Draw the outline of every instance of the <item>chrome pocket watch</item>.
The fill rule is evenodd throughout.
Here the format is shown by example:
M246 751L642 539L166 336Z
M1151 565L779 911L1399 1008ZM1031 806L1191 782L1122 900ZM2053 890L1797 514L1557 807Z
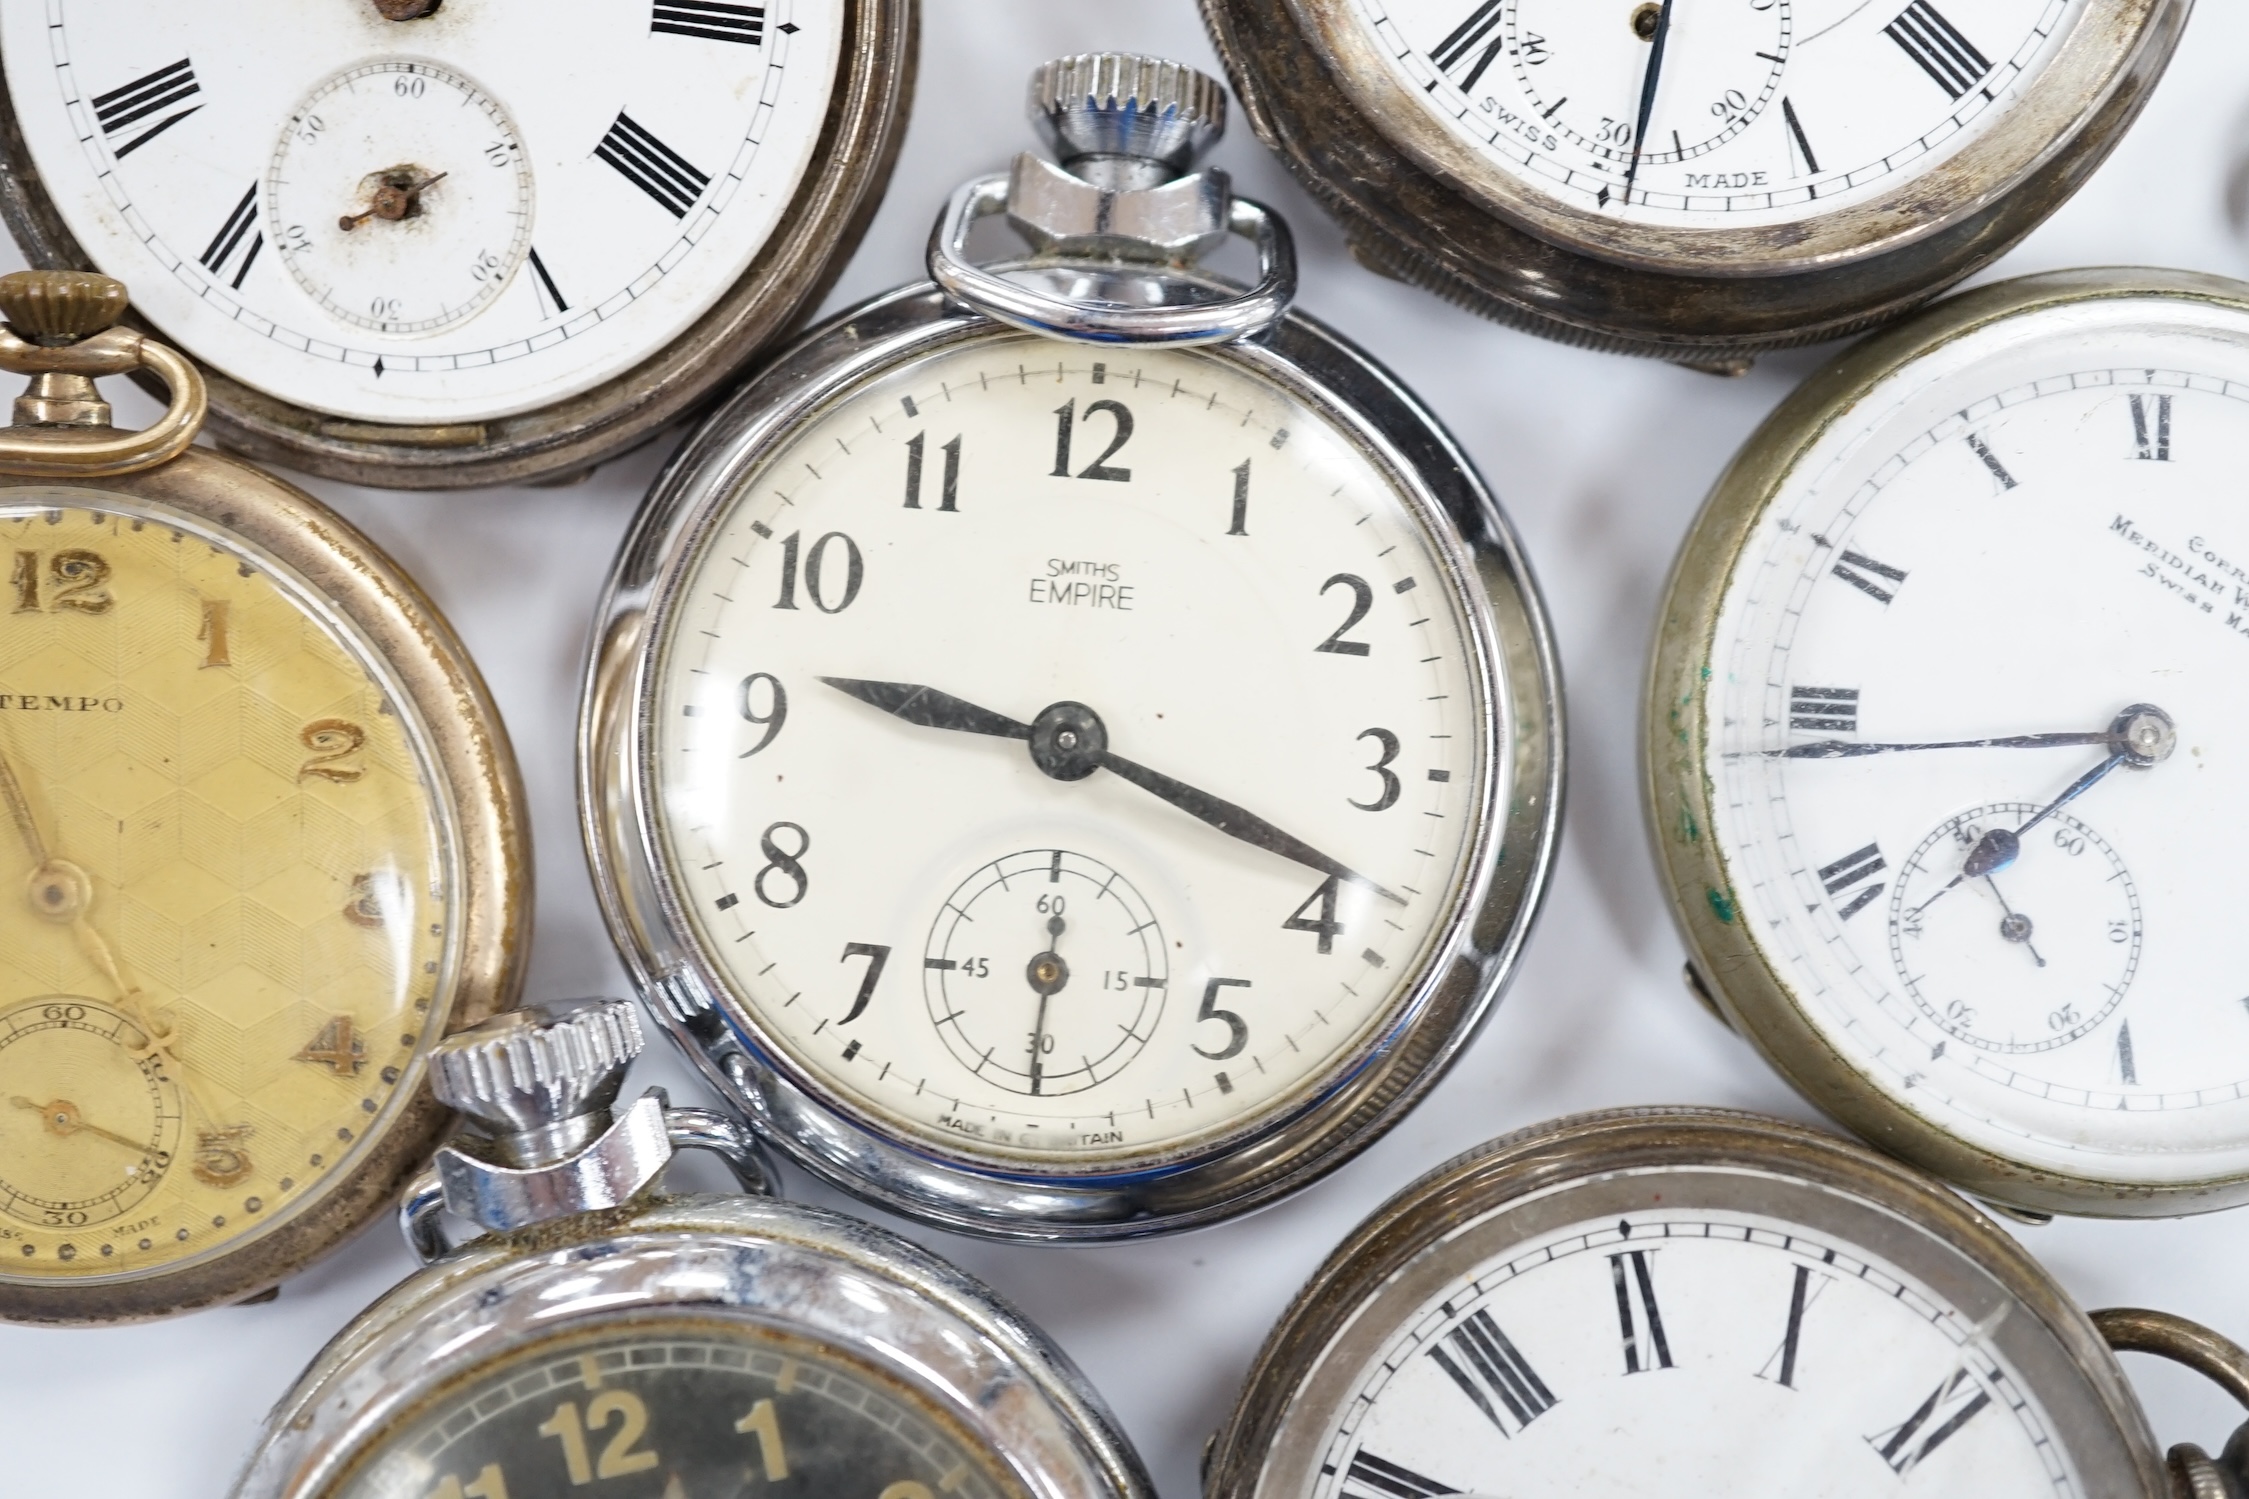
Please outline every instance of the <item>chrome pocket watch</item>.
M627 7L574 0L518 5L436 0L248 0L219 9L124 0L1 2L0 214L33 264L109 271L132 284L138 316L210 370L213 434L231 450L353 483L423 489L567 479L703 405L816 305L872 216L904 132L916 45L916 0L649 0Z
M1899 315L2001 255L2066 200L2115 146L2159 79L2186 22L2191 0L1291 0L1202 0L1210 31L1258 134L1337 216L1362 261L1504 322L1571 343L1739 372L1757 352L1840 336Z
M1421 1178L1375 1212L1311 1279L1270 1336L1205 1468L1207 1499L1435 1499L1436 1495L1717 1496L1738 1499L1946 1494L2008 1499L2218 1499L2243 1492L2249 1426L2217 1461L2189 1443L2162 1457L2112 1348L2162 1354L2202 1371L2238 1396L2249 1394L2249 1352L2190 1321L2147 1310L2085 1312L1996 1224L1947 1191L1871 1151L1777 1120L1724 1110L1642 1109L1564 1118L1483 1146Z
M201 377L180 354L113 324L126 305L123 285L83 272L23 272L0 279L0 368L33 378L0 442L0 909L0 1319L87 1323L155 1316L259 1294L360 1227L426 1159L445 1117L418 1087L430 1044L513 1000L527 916L528 859L516 771L501 724L473 665L432 605L372 544L307 495L252 467L189 446L205 414ZM92 377L149 370L171 389L169 410L146 431L116 432Z
M527 1007L446 1042L435 1057L431 1085L469 1120L401 1205L402 1228L427 1264L334 1338L273 1412L234 1499L509 1499L575 1491L664 1499L761 1489L895 1499L1154 1499L1136 1455L1063 1353L979 1283L915 1246L843 1215L775 1200L756 1142L735 1122L705 1111L668 1108L660 1089L613 1107L641 1034L630 1004L588 999ZM666 1197L657 1182L676 1148L710 1149L726 1160L749 1195ZM483 1232L449 1253L442 1218L447 1209Z
M1833 362L1779 408L1721 478L1683 547L1661 615L1643 727L1647 804L1666 887L1704 995L1810 1099L1866 1138L1987 1199L2040 1213L2168 1214L2249 1200L2249 936L2240 919L2236 833L2249 814L2249 524L2236 496L2249 449L2249 285L2179 272L2099 269L2031 277L1963 294Z
M1558 681L1542 609L1515 537L1466 458L1413 397L1347 342L1287 308L1294 266L1284 225L1209 170L1181 176L1222 125L1223 92L1201 74L1147 58L1091 55L1041 68L1032 98L1063 165L1032 157L957 191L932 240L933 285L904 287L819 329L708 423L659 480L616 564L589 669L581 733L581 797L593 863L614 937L665 1023L760 1130L814 1171L882 1205L960 1230L1027 1239L1110 1238L1208 1222L1291 1191L1363 1149L1431 1086L1496 997L1527 931L1555 846L1561 761ZM997 268L964 257L970 226L1003 210L1037 253ZM1246 289L1195 267L1230 231L1259 244L1261 279Z

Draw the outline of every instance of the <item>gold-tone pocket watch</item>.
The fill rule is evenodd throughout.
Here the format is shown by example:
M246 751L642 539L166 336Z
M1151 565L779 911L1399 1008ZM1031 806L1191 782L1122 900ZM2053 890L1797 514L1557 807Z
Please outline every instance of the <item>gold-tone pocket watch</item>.
M2114 146L2155 87L2187 21L2189 0L1201 0L1212 35L1257 132L1339 219L1362 261L1499 320L1566 342L1738 372L1756 352L1845 335L1902 314L2000 255L2066 201Z
M222 7L111 0L1 2L0 213L33 265L100 270L126 279L147 330L192 353L210 372L212 434L230 450L353 483L425 489L565 479L701 406L816 305L870 220L904 133L916 43L917 0L672 0L494 3L490 0L236 0Z
M2231 1499L2249 1479L2249 1425L2216 1459L2189 1443L2163 1457L2113 1350L2154 1353L2185 1363L2249 1402L2249 1350L2172 1314L2130 1309L2086 1313L1994 1222L1934 1183L1865 1148L1758 1114L1658 1107L1555 1120L1475 1149L1410 1185L1364 1222L1303 1288L1266 1343L1207 1464L1207 1499L1437 1499L1441 1495L1722 1496L1728 1499L1886 1499L1902 1493L2005 1499Z
M1061 164L1032 155L955 191L931 243L932 278L857 307L811 336L707 423L655 486L614 569L588 674L581 730L582 811L610 930L663 1019L737 1106L808 1167L887 1206L967 1231L1031 1239L1112 1238L1203 1224L1295 1191L1372 1142L1433 1086L1496 1000L1530 931L1558 835L1562 724L1554 652L1527 562L1495 498L1437 420L1372 359L1289 306L1295 271L1285 225L1194 161L1219 133L1225 97L1216 81L1161 59L1098 53L1042 66L1030 94ZM1035 248L1022 262L983 266L964 257L971 225L1004 212ZM1232 235L1259 244L1261 280L1242 287L1197 264Z
M339 1242L385 1204L426 1157L445 1116L418 1087L430 1044L512 1000L527 918L527 862L516 772L496 713L472 664L433 607L375 546L311 498L257 469L189 446L205 413L201 377L181 355L114 324L126 301L119 282L79 272L24 272L0 279L0 369L34 377L0 443L0 922L0 1317L31 1322L103 1322L165 1314L259 1293ZM165 417L143 432L113 431L92 377L149 370L172 391Z
M1833 362L1779 408L1722 476L1683 546L1660 618L1642 730L1647 807L1666 888L1705 997L1811 1099L1864 1137L1989 1200L2040 1213L2166 1215L2249 1201L2249 935L2240 919L2239 833L2249 812L2249 519L2238 499L2249 448L2249 284L2157 270L2096 270L2027 277L1956 297Z
M642 1043L633 1005L617 999L530 1005L441 1044L431 1083L469 1121L404 1199L400 1223L425 1265L335 1338L273 1411L234 1499L537 1499L587 1488L623 1499L686 1499L764 1492L897 1499L1155 1499L1141 1463L1098 1396L1057 1346L981 1284L923 1249L839 1213L778 1200L757 1142L735 1120L668 1105L660 1089L617 1107L626 1068ZM743 1185L743 1195L665 1196L659 1179L682 1147L718 1153ZM449 1253L446 1214L478 1231Z

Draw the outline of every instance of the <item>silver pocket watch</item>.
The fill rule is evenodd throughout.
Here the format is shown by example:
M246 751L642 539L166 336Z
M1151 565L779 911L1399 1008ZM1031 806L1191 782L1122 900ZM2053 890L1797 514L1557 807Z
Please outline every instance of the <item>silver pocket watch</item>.
M1318 1270L1272 1332L1207 1463L1207 1499L1434 1499L1445 1494L1874 1499L1905 1493L2004 1499L2229 1499L2249 1490L2249 1426L2216 1459L2189 1443L2162 1457L2113 1349L2156 1353L2189 1365L2249 1402L2249 1350L2172 1314L2132 1309L2086 1313L1997 1225L1959 1197L1868 1149L1771 1118L1723 1110L1636 1109L1560 1119L1482 1146L1422 1177L1376 1211Z
M799 1491L916 1499L1154 1499L1143 1469L1103 1405L1056 1347L980 1284L919 1248L843 1215L775 1200L756 1143L735 1123L704 1111L668 1108L659 1089L620 1109L614 1103L641 1038L633 1005L589 999L528 1007L444 1042L433 1056L432 1086L472 1124L443 1148L401 1205L402 1228L427 1265L334 1338L272 1414L234 1499L529 1499L594 1484L601 1494L671 1499L791 1481ZM746 1195L664 1196L656 1184L679 1148L715 1151L742 1182ZM448 1211L482 1232L448 1253L442 1221Z
M1660 615L1642 727L1647 803L1659 864L1701 994L1810 1099L1863 1137L1988 1200L2031 1212L2155 1217L2249 1201L2249 936L2240 919L2239 832L2249 814L2249 526L2237 496L2249 448L2249 284L2146 268L2030 276L1957 296L1832 362L1775 411L1719 480L1684 544Z
M1362 261L1488 316L1563 341L1738 373L1757 352L1836 337L1897 317L1998 257L2069 199L2120 140L2158 83L2185 27L2192 0L1201 0L1211 34L1257 133L1337 217Z
M917 0L658 0L627 6L572 0L520 5L434 0L235 0L221 8L138 0L0 0L0 216L32 265L106 271L131 283L137 317L207 367L213 436L233 451L346 482L413 489L567 480L709 403L750 359L785 338L818 303L872 218L906 129L917 38Z
M651 1008L759 1132L818 1174L883 1206L961 1231L1032 1240L1115 1238L1210 1222L1297 1189L1369 1145L1436 1081L1501 991L1542 893L1557 836L1562 734L1554 648L1520 545L1469 461L1412 395L1339 336L1287 308L1295 273L1285 226L1195 163L1224 120L1219 85L1174 63L1103 54L1052 62L1034 76L1031 105L1061 164L1031 156L954 194L931 243L932 275L819 328L710 421L663 473L626 541L601 610L581 719L581 805L604 914ZM1034 248L1027 260L980 266L964 249L976 221L1002 212ZM1259 278L1243 288L1198 265L1231 234L1256 243Z

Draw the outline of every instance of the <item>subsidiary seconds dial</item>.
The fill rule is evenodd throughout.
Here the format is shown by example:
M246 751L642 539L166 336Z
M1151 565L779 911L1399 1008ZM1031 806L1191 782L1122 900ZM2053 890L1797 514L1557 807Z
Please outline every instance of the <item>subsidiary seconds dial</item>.
M1191 1147L1303 1100L1396 1018L1467 899L1485 816L1505 784L1487 729L1491 688L1446 521L1423 512L1322 413L1237 360L1139 349L1108 354L1007 335L927 357L861 386L772 452L712 523L662 631L651 755L671 879L708 955L807 1079L893 1130L981 1155L1091 1161Z

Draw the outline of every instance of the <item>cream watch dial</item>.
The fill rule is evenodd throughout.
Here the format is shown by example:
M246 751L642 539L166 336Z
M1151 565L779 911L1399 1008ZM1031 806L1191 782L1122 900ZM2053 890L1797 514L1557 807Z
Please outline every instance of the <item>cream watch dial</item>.
M762 7L656 0L621 6L562 0L535 7L451 4L418 21L385 21L371 0L322 5L312 17L288 0L247 0L220 10L89 0L3 0L0 27L10 97L48 194L95 264L133 285L135 305L169 336L229 374L270 394L335 415L384 422L457 422L519 413L583 392L653 356L718 301L749 265L787 208L826 118L845 8L841 0L773 0Z
M711 962L799 1075L878 1128L969 1153L1062 1164L1195 1146L1309 1098L1404 1011L1469 904L1489 817L1506 800L1482 608L1469 606L1462 543L1327 418L1234 359L1002 338L931 356L861 387L782 445L716 513L664 622L654 668L650 777L669 882Z
M2024 100L2085 9L2080 0L1674 0L1644 138L1634 141L1661 4L1611 0L1350 0L1354 22L1415 100L1495 172L1538 194L1630 222L1690 228L1781 224L1833 213L1927 174Z
M1757 1499L1883 1499L1902 1494L1975 1494L2033 1499L2083 1494L2041 1404L1973 1318L1881 1255L1790 1221L1742 1211L1682 1208L1572 1224L1516 1244L1422 1299L1351 1380L1310 1499L1432 1499L1440 1494L1555 1494L1614 1499L1651 1492Z
M1712 891L1713 910L1741 923L1805 1015L1874 1088L1973 1145L2070 1176L2157 1185L2249 1172L2249 934L2240 922L2237 833L2249 820L2249 528L2237 496L2249 449L2249 315L2203 302L2142 296L2051 307L1990 323L1896 372L1852 404L1793 468L1743 546L1719 610L1708 733L1716 837L1734 898Z

